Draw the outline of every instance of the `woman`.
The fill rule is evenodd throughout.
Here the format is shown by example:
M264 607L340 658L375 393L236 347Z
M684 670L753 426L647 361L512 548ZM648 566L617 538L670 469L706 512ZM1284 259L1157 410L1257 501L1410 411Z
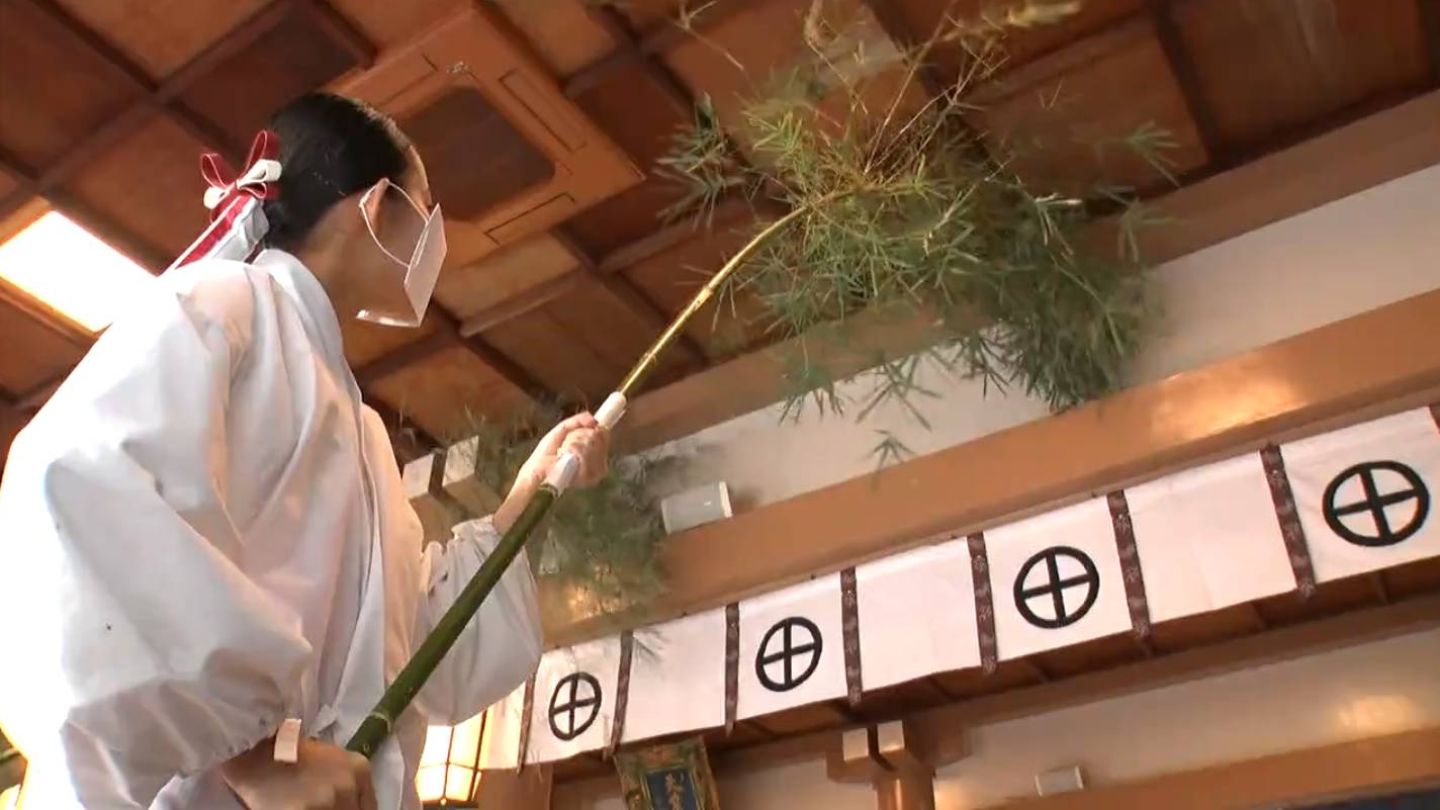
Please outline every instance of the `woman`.
M0 669L0 724L32 760L26 804L39 808L418 808L413 782L426 725L461 722L513 690L537 665L541 641L529 565L518 560L371 763L339 749L564 451L582 457L581 484L605 474L607 438L588 414L571 418L545 436L495 516L460 526L450 544L422 549L420 524L403 495L392 448L376 413L363 406L343 353L340 324L352 316L415 324L424 313L444 247L421 158L391 122L360 103L319 93L299 99L277 115L269 128L280 138L278 197L264 201L268 248L250 262L203 261L168 272L144 307L122 315L15 442L0 494L0 636L18 663ZM303 738L296 764L278 762L274 737L285 721L300 720Z

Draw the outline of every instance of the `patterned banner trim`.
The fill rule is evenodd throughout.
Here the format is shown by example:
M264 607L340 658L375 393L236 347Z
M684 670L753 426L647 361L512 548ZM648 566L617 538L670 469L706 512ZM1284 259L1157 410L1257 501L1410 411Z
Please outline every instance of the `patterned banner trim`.
M860 649L858 597L856 571L853 567L841 571L841 594L843 646L847 697L851 706L858 706L862 698L863 686L863 678Z
M976 533L968 536L967 541L971 558L974 596L977 623L978 641L982 668L987 675L995 672L998 666L998 646L986 547L983 533Z
M1287 550L1299 593L1302 599L1310 599L1316 588L1316 578L1304 531L1299 519L1297 507L1286 471L1283 456L1278 446L1270 445L1261 450L1261 458L1280 528Z
M621 636L621 651L617 677L616 698L611 732L606 748L606 756L611 758L622 739L629 696L634 644L634 630L625 630Z
M726 606L725 698L725 730L727 735L733 732L736 722L738 706L738 681L740 618L738 603L732 603Z
M1111 515L1133 632L1139 638L1150 636L1151 624L1143 574L1127 499L1123 491L1115 491L1107 495L1107 503Z

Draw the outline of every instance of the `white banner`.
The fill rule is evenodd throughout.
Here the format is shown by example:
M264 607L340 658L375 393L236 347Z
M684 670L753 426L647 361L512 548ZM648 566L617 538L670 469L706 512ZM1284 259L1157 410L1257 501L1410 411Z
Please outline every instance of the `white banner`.
M1111 516L1105 499L1094 499L984 532L991 579L999 660L1012 659L1129 630L1131 623Z
M628 703L623 736L625 742L655 737L677 732L716 727L724 724L726 630L724 609L702 613L639 630L635 635Z
M1440 481L1440 431L1430 409L1417 409L1335 432L1284 445L1281 450L1318 582L1369 572L1440 554L1440 530L1434 517L1436 486Z
M737 718L742 719L846 695L843 643L840 580L837 573L739 603L740 615Z
M1221 608L1293 590L1296 584L1259 454L1251 454L1183 472L1125 490L1141 564L1150 618L1157 623Z
M1164 622L1296 590L1295 564L1322 582L1440 556L1440 526L1432 513L1440 474L1440 430L1430 410L1422 408L1283 446L1270 478L1258 452L1195 468L1125 490L1123 497L1093 499L983 532L998 657L1006 661L1132 630L1133 622ZM981 664L971 551L962 538L856 566L854 600L860 686L871 690ZM737 717L743 719L847 696L842 574L832 574L739 603ZM621 640L612 637L545 654L536 677L530 717L523 717L523 687L490 710L481 764L487 769L515 767L522 725L529 723L527 763L551 761L606 747L614 726ZM723 608L636 631L623 738L625 742L717 727L725 723L727 625ZM1304 553L1291 560L1281 521L1305 534ZM1142 574L1127 587L1125 571Z
M964 539L914 550L856 567L859 629L863 684L865 689L881 688L944 671L963 669L980 665L970 553Z
M486 711L487 715L480 753L479 766L482 770L506 770L518 767L519 744L522 726L526 719L523 712L525 687L523 683L505 698L493 705Z
M544 654L537 672L526 762L546 762L567 758L576 754L606 747L612 729L621 646L619 636L584 643Z

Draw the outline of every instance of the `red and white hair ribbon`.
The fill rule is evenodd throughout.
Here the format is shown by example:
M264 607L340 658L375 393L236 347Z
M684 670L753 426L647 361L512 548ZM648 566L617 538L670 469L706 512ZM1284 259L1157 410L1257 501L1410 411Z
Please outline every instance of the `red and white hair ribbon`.
M201 172L209 187L204 194L204 203L211 212L211 225L171 264L170 270L206 258L246 260L255 253L268 228L262 209L262 201L279 196L278 182L282 171L278 158L279 139L272 131L264 130L255 137L243 173L237 174L219 154L207 153L201 157Z

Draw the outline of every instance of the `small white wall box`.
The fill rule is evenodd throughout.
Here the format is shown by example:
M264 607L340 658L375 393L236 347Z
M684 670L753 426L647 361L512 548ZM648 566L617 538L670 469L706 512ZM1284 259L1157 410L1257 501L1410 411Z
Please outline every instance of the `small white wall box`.
M697 526L731 517L733 513L727 485L722 481L700 486L663 499L661 503L661 514L666 534L674 534Z
M1035 775L1035 782L1037 791L1040 796L1049 796L1058 794L1083 790L1085 786L1082 770L1078 766L1049 770Z

